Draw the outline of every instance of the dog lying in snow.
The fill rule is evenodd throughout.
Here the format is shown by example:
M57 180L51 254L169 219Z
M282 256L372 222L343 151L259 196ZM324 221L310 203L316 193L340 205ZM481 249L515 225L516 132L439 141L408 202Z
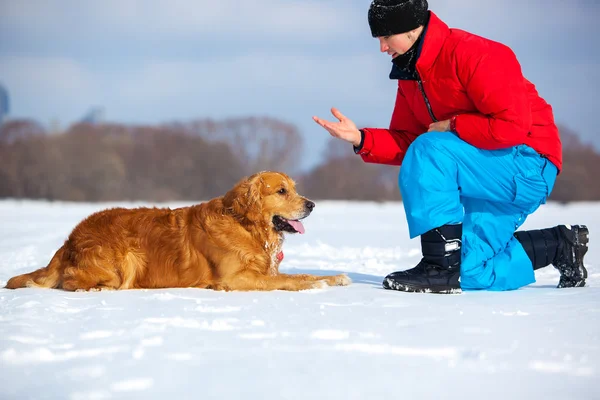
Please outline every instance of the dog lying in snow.
M208 288L219 290L289 290L293 291L337 285L348 285L351 281L346 275L322 276L303 274L292 275L279 273L279 265L283 258L282 247L285 233L305 233L301 220L311 213L315 204L297 193L294 181L285 174L276 172L262 172L244 179L225 195L195 206L174 209L142 208L131 209L117 208L96 212L78 224L47 266L31 273L16 276L8 281L6 288L39 287L58 288L70 291L85 290L186 287Z

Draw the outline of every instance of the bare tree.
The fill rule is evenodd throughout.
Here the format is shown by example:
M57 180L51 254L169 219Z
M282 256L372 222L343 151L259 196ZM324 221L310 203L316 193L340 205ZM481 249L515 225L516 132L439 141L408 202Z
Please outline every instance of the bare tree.
M200 137L195 137L157 127L130 126L114 124L99 125L75 124L66 133L44 136L20 137L10 143L0 141L0 195L8 197L42 198L80 201L139 200L165 201L170 200L202 200L221 195L243 176L243 169L227 145L220 143L209 143Z
M359 156L354 153L351 145L333 138L328 144L324 154L325 162L315 168L299 180L299 185L308 196L315 199L335 199L356 200L389 201L401 199L397 183L398 167L365 163Z
M247 118L214 122L207 120L185 125L141 126L117 124L75 124L64 133L47 135L36 121L22 120L5 123L0 130L0 197L35 198L82 201L132 200L166 201L171 200L202 200L222 195L242 177L259 170L270 169L288 171L297 167L301 141L297 130L292 126L275 120ZM351 145L332 138L324 152L322 163L302 176L294 174L302 192L315 199L335 199L384 201L401 199L398 187L398 167L365 163L354 153ZM550 198L557 201L600 200L600 186L595 172L600 166L600 154L590 145L583 142L571 129L560 126L563 145L563 167Z
M35 121L28 119L16 119L5 122L0 125L0 143L12 143L19 139L24 139L32 137L45 135L46 133L43 127Z
M563 148L563 167L561 172L558 176L553 192L551 194L550 199L563 202L576 201L591 201L600 200L600 187L598 177L596 172L600 166L600 154L596 151L592 145L583 143L577 134L570 129L564 126L559 126Z
M298 162L302 152L303 143L302 138L297 128L293 125L276 119L265 117L248 117L216 121L209 119L196 121L186 124L174 125L179 129L186 133L199 136L210 142L221 142L227 144L245 168L247 174L265 170L295 171L298 166Z

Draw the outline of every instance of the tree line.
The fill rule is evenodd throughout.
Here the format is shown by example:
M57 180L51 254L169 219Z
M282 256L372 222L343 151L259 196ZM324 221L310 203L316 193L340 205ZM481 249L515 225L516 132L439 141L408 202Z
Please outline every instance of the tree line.
M100 201L142 200L158 202L173 201L199 201L222 195L243 177L262 170L275 170L289 173L298 183L299 191L313 199L361 200L366 201L401 201L397 185L398 167L367 164L354 154L350 145L333 139L329 142L321 163L306 172L297 172L303 145L302 135L294 125L276 119L248 117L215 121L210 119L150 126L78 123L59 133L48 133L36 120L9 120L0 127L0 198L19 198L93 202ZM558 179L550 199L563 202L600 200L600 188L593 173L600 165L600 154L566 127L560 127L563 144L564 168Z

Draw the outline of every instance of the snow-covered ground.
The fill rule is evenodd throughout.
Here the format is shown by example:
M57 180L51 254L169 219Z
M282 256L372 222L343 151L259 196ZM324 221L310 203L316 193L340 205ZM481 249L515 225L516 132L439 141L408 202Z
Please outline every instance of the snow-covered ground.
M513 292L467 292L460 295L411 294L382 290L381 277L394 270L410 268L420 260L419 240L409 240L402 204L318 202L314 214L305 221L306 234L287 237L282 268L287 272L348 272L355 284L301 292L226 293L195 289L178 289L77 293L43 289L0 290L0 399L377 399L599 399L600 353L600 243L600 204L545 205L525 223L524 228L539 228L562 223L586 223L591 231L591 242L586 261L590 275L587 288L557 290L558 274L552 267L537 271L537 283ZM84 216L113 204L82 204L0 200L0 286L13 276L44 266L72 229Z

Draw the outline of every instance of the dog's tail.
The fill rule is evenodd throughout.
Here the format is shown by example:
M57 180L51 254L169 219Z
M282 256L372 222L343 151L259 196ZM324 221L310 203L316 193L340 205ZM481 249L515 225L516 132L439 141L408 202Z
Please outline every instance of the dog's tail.
M54 255L47 267L39 269L33 272L13 277L6 284L5 288L12 289L30 287L57 288L61 281L61 260L65 250L63 245Z

